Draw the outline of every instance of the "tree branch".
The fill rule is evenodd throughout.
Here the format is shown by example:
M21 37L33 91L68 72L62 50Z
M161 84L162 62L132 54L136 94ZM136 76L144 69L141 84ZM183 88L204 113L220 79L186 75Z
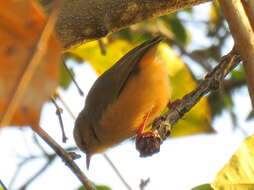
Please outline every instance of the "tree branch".
M191 7L198 4L210 1L212 0L102 0L104 1L96 0L74 0L76 1L65 0L62 8L60 12L60 15L56 24L56 30L61 40L66 48L103 37L113 32L119 31L121 29L137 23L171 13L181 9Z
M25 190L27 187L28 186L43 173L52 163L55 157L56 156L52 156L51 158L47 160L47 162L42 166L44 167L42 167L37 171L35 175L34 175L23 184L19 189L20 190Z
M69 154L48 135L43 129L39 127L35 132L54 150L58 156L60 156L65 163L73 172L79 179L87 190L96 190L96 188L92 183L85 175L81 170L75 163L72 159L71 155Z
M212 90L216 90L219 88L220 84L225 76L238 64L239 64L241 60L239 55L233 50L227 55L222 58L220 64L216 67L209 73L206 76L204 81L200 83L198 87L188 94L183 97L171 110L159 118L154 121L153 128L154 131L157 136L145 136L141 138L136 138L136 147L140 153L140 156L143 157L150 156L155 153L158 152L163 141L170 135L171 127L175 125L179 119L183 117L185 113L189 112L193 106L195 106L200 100L200 99Z
M241 0L227 1L229 0L220 0L220 4L223 10L223 12L228 22L229 26L231 32L235 42L235 46L237 50L240 54L242 58L245 62L244 61L244 66L246 74L248 87L252 103L252 107L254 108L254 77L253 79L254 73L254 34L250 21L247 16L243 5Z
M0 185L3 189L4 190L9 190L7 188L1 180L0 178Z
M145 180L141 179L140 186L139 184L140 190L145 190L145 188L148 184L150 182L150 178L148 178Z
M254 6L254 1L250 0L248 1L242 0L242 5L243 3L244 8L249 20L253 30L254 30L254 12L253 14Z

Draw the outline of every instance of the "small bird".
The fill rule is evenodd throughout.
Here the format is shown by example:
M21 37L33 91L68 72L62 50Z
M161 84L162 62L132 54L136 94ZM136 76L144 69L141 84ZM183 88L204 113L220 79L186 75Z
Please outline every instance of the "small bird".
M74 133L74 138L78 147L86 154L86 164L88 170L91 157L93 154L102 152L109 148L114 146L131 137L136 135L140 136L145 135L154 135L151 131L145 132L145 127L152 123L155 118L159 116L170 100L171 92L168 74L165 63L156 56L157 47L162 38L158 36L138 46L130 51L108 70L101 75L95 82L87 95L84 108L79 114L75 122Z

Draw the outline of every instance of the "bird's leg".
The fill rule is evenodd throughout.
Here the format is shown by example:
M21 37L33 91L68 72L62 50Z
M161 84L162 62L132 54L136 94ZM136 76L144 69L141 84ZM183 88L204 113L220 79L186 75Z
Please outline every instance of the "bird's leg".
M137 131L137 135L138 137L147 136L154 136L154 132L153 131L149 131L145 132L146 123L152 110L152 109L147 113L146 113L142 122L140 126Z
M150 156L155 153L158 152L159 152L162 141L161 137L155 132L157 131L144 131L145 129L146 124L151 112L154 109L152 109L147 113L146 113L142 122L140 126L137 131L136 142L136 148L140 153L140 157L143 157Z

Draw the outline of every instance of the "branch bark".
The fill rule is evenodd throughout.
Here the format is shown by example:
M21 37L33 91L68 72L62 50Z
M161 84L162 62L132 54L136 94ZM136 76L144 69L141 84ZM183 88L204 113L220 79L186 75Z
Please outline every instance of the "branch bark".
M244 7L246 13L248 17L253 30L254 30L254 11L253 13L254 7L254 1L252 0L247 1L243 0L242 1L242 3Z
M212 0L102 0L74 0L76 1L65 0L56 25L56 30L65 47L68 48L89 41L101 38L113 32L115 32L134 24L150 19L175 12L181 9L191 7L198 4L210 1Z
M245 62L244 61L244 66L246 74L248 87L252 103L252 107L254 108L254 77L253 79L254 73L254 32L251 25L250 21L246 13L243 5L241 0L234 0L230 1L226 0L220 0L220 4L223 10L223 12L228 22L229 26L231 32L235 42L235 46L237 50L240 54L242 58Z

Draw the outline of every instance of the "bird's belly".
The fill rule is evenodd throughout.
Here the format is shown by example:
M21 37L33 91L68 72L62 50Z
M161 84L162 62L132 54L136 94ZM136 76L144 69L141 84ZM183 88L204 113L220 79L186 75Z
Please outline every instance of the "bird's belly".
M145 125L149 125L155 118L159 116L169 101L170 95L169 81L167 73L163 63L158 62L148 66L140 70L138 74L132 76L128 81L126 85L118 98L105 112L101 120L100 124L96 130L100 134L99 139L104 142L107 142L107 147L113 146L128 138L134 136L137 130L140 126L146 114L149 113L149 117Z

